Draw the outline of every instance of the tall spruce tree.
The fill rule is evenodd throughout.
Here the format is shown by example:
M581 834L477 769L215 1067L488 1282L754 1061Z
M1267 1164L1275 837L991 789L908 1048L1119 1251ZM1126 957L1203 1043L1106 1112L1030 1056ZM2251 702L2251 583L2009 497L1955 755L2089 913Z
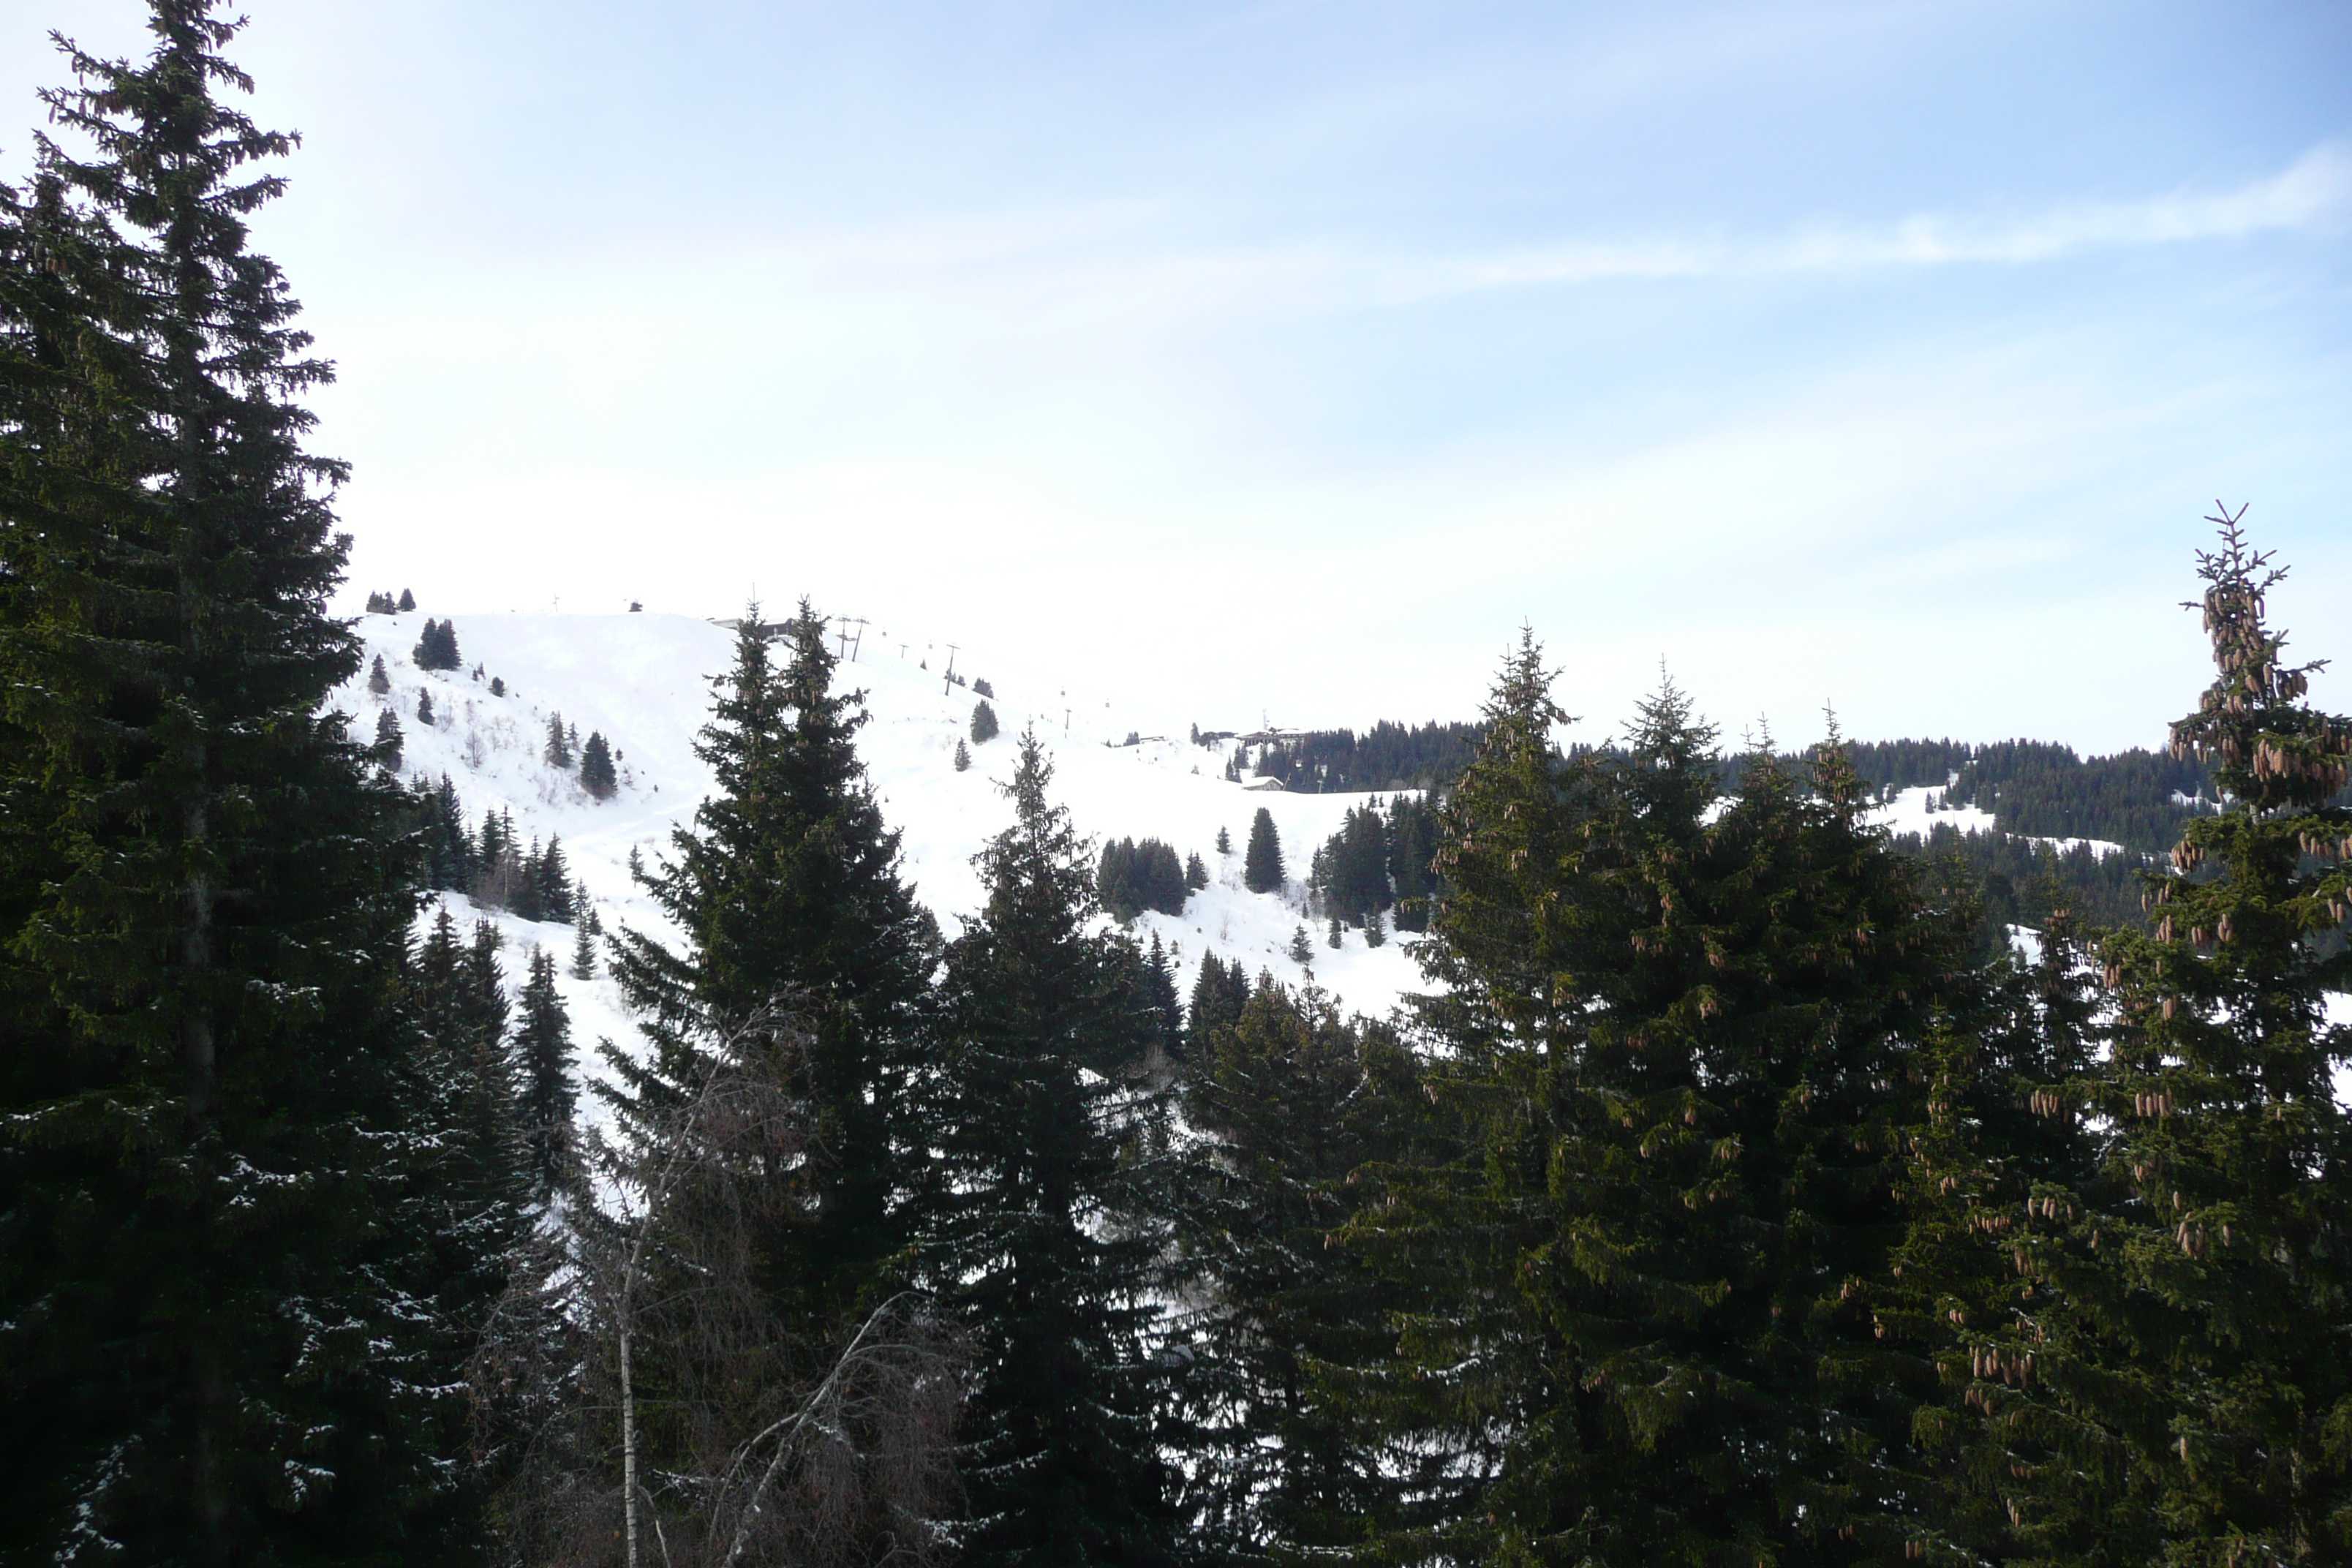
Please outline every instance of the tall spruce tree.
M1188 1066L1183 1092L1189 1125L1211 1142L1208 1169L1191 1185L1183 1243L1198 1279L1190 1328L1194 1359L1183 1380L1187 1494L1194 1559L1213 1563L1276 1562L1360 1547L1400 1521L1397 1454L1362 1440L1362 1428L1322 1384L1320 1368L1377 1361L1396 1337L1391 1315L1406 1303L1353 1251L1328 1242L1372 1191L1349 1180L1367 1162L1405 1159L1423 1125L1412 1058L1385 1028L1341 1018L1332 1000L1311 984L1294 994L1267 979L1255 989L1238 1018L1216 1025L1210 1047Z
M988 897L981 914L949 948L940 1001L945 1046L936 1138L942 1160L928 1265L939 1296L967 1325L975 1351L960 1467L970 1507L961 1561L976 1568L1012 1564L1152 1564L1176 1561L1174 1475L1158 1450L1156 1375L1146 1354L1156 1270L1168 1244L1161 1101L1137 1079L1138 1026L1127 944L1091 931L1093 867L1065 811L1049 798L1050 768L1033 732L1024 736L1011 784L1015 822L979 857Z
M1897 1493L1921 1387L1857 1360L1876 1340L1852 1285L1879 1279L1902 1232L1903 1136L1925 1094L1910 1069L1940 986L1958 984L1959 937L1916 894L1907 868L1861 819L1865 793L1832 747L1805 791L1767 756L1749 760L1728 807L1710 813L1720 773L1708 731L1670 685L1647 703L1622 756L1560 760L1549 746L1549 679L1528 638L1489 708L1488 742L1448 804L1439 862L1450 886L1424 946L1425 966L1446 988L1423 1013L1448 1046L1433 1087L1475 1131L1474 1152L1455 1169L1400 1181L1400 1209L1368 1211L1356 1226L1372 1250L1424 1258L1451 1242L1466 1260L1471 1288L1414 1324L1404 1348L1422 1374L1426 1446L1458 1445L1474 1476L1450 1521L1460 1550L1522 1562L1871 1561L1902 1548L1874 1522L1907 1505Z
M1244 875L1244 886L1253 893L1279 892L1284 886L1286 873L1277 833L1269 810L1261 806L1254 816L1245 849Z
M2068 1228L2108 1264L2112 1279L2086 1279L2059 1299L2040 1366L2059 1413L2103 1429L2124 1456L2125 1508L2152 1524L2150 1559L2169 1563L2333 1562L2352 1554L2352 1161L2333 1079L2352 1051L2345 1028L2326 1023L2326 994L2352 988L2342 933L2352 898L2352 812L2334 802L2352 773L2352 721L2313 710L2305 699L2311 666L2284 661L2284 637L2266 626L2266 594L2284 574L2240 531L2242 512L2220 514L2221 548L2200 554L2201 610L2217 671L2197 710L2171 727L2174 752L2210 763L2224 800L2221 814L2191 818L2165 873L2150 877L2154 930L2111 933L2098 948L2114 1004L2102 1069L2061 1088L2112 1129L2103 1182Z
M628 1092L665 1101L698 1079L698 1028L735 1026L776 1002L787 1000L814 1037L800 1069L816 1123L804 1218L772 1238L773 1289L810 1324L816 1343L847 1325L909 1238L907 1079L921 1058L918 1010L937 948L937 931L898 875L898 835L887 829L854 745L865 718L861 694L836 691L822 620L804 600L788 635L792 660L781 672L772 667L756 605L742 618L732 669L718 679L714 714L697 744L717 784L691 824L672 833L673 858L643 883L687 940L676 952L645 933L625 930L616 945L613 971L655 1050L648 1066L628 1071Z
M447 1472L428 1450L449 1411L455 1349L435 1317L414 1197L425 1152L407 1121L412 1055L395 1005L415 860L401 791L374 774L325 699L362 667L357 641L326 613L345 559L329 502L342 465L307 454L301 394L325 381L277 268L247 248L247 216L281 189L252 166L291 149L214 94L250 84L221 54L236 30L203 0L154 0L152 52L135 64L65 50L79 85L47 98L86 156L37 138L30 193L0 195L0 1558L204 1563L345 1561L355 1552L456 1560Z
M573 1167L572 1129L576 1094L571 1066L571 1041L568 1015L556 984L553 954L535 947L528 962L527 977L520 997L521 1018L514 1041L521 1132L529 1150L529 1165L536 1196L543 1203L566 1184Z

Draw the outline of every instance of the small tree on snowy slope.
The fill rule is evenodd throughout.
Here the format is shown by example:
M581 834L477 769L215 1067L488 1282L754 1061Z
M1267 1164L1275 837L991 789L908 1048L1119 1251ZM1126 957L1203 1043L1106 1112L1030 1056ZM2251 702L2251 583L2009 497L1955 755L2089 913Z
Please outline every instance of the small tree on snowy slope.
M373 752L373 758L388 772L397 773L402 767L404 738L403 731L395 714L390 709L381 710L376 726Z
M1254 817L1244 857L1244 879L1245 887L1254 893L1279 892L1285 884L1285 868L1276 830L1268 808L1260 807Z
M599 731L592 731L581 749L579 774L581 784L593 798L600 802L610 798L617 790L617 773L608 744Z
M996 736L1000 731L998 718L990 703L984 700L976 703L972 712L970 729L971 739L973 744L983 744Z
M373 658L367 682L367 688L371 694L380 697L387 694L390 689L390 681L382 654L378 654Z
M568 771L572 765L574 759L561 714L554 713L550 716L547 736L542 752L542 761L547 766Z
M521 1017L513 1046L520 1078L520 1121L535 1195L544 1203L568 1180L572 1158L572 1134L576 1092L571 1071L571 1041L567 1012L555 984L555 960L545 950L534 948L528 962L527 979L520 997Z
M959 773L968 771L971 764L971 760L968 747L962 739L959 737L953 755L953 768Z

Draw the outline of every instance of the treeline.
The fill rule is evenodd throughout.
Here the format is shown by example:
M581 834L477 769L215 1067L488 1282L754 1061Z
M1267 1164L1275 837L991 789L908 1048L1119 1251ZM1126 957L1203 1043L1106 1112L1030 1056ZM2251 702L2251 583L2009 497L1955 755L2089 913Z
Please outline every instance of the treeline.
M1145 910L1180 916L1190 892L1206 885L1206 868L1195 853L1188 868L1179 861L1174 848L1159 839L1147 837L1139 844L1129 837L1104 845L1096 879L1096 894L1103 908L1122 921L1131 921Z
M571 923L591 910L586 892L572 879L558 835L551 833L543 847L534 836L526 845L517 833L510 811L484 812L478 829L468 829L453 782L445 773L436 786L419 780L414 788L417 814L422 825L422 883L427 889L462 892L485 908L509 910L528 921Z
M1365 793L1407 789L1424 790L1441 785L1466 766L1475 751L1482 727L1476 723L1449 722L1407 725L1383 721L1360 735L1350 730L1308 731L1262 742L1251 771L1257 776L1283 779L1286 789L1312 793Z
M1857 773L1885 792L1929 785L1948 806L1971 805L1995 816L2000 831L2031 837L2096 838L2149 854L2168 850L2188 821L2218 806L2211 770L2200 761L2137 749L2084 760L2071 746L2014 740L1987 744L1907 740L1845 744Z

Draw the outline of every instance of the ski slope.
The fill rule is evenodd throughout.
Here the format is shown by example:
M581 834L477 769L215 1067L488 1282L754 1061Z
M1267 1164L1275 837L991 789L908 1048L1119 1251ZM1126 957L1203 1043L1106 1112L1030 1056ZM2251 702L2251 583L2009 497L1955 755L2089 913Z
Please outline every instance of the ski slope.
M970 771L953 769L956 741L967 737L975 697L910 645L868 635L835 683L865 691L869 720L858 744L887 819L902 835L903 873L950 937L983 898L972 857L1012 819L1000 783L1011 777L1019 733L1034 723L1055 767L1054 793L1091 838L1156 837L1203 858L1213 879L1177 918L1147 911L1134 927L1141 941L1157 932L1174 953L1185 994L1207 952L1295 984L1306 975L1286 954L1295 928L1305 922L1303 879L1310 856L1369 795L1253 790L1223 778L1224 754L1187 742L1191 720L1071 685L993 680L1002 735L971 752ZM472 826L485 811L509 810L523 842L556 836L608 932L625 926L675 937L626 871L633 847L650 868L713 784L692 746L710 708L713 678L730 667L735 633L704 621L669 615L453 615L463 670L425 672L411 658L425 614L362 616L362 674L331 699L361 740L373 738L380 710L393 708L404 729L403 773L452 781ZM1370 950L1359 931L1336 952L1311 928L1313 978L1350 1010L1383 1015L1419 981L1406 938ZM621 787L602 804L541 757L550 719L558 713L583 737L601 731L614 751ZM560 982L583 1053L601 1037L626 1043L634 1033L609 977L574 981L566 969ZM475 909L462 895L443 895L462 929L488 917L507 937L507 976L518 984L530 946L550 946L568 966L573 929ZM1273 815L1291 879L1282 895L1255 895L1242 889L1240 848L1259 806ZM392 687L381 699L367 691L366 665L381 654ZM431 692L433 724L417 721L419 696ZM1220 858L1213 844L1223 826L1235 851ZM1131 731L1156 738L1132 747L1115 744ZM960 658L959 672L992 673Z

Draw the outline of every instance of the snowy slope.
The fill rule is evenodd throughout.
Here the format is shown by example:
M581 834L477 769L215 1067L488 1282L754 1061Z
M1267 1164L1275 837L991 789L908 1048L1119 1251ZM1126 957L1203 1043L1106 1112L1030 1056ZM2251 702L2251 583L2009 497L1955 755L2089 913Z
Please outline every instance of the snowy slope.
M1996 831L1996 816L1971 805L1946 805L1943 791L1927 785L1903 790L1871 815L1871 820L1896 835L1918 835L1923 837L1938 824L1962 833ZM2125 846L2106 839L2026 837L2063 853L2079 846L2088 846L2099 858L2124 852Z
M1078 688L995 684L1003 735L972 752L972 769L957 773L952 752L968 729L974 696L921 667L922 653L870 636L837 679L866 691L871 720L859 743L888 823L902 832L906 876L950 935L982 900L972 855L1010 820L1009 804L994 784L1010 776L1018 732L1034 721L1055 766L1055 789L1082 832L1098 838L1158 837L1209 863L1213 882L1190 900L1183 917L1141 916L1139 935L1158 931L1178 952L1185 990L1208 950L1295 983L1302 976L1285 951L1303 916L1298 884L1311 854L1368 795L1251 791L1222 778L1223 755L1185 742L1188 722ZM404 728L404 773L452 779L471 824L486 810L509 809L523 839L557 835L608 929L665 930L658 913L632 885L625 864L633 845L651 862L712 784L691 747L710 705L710 678L729 667L733 633L700 620L660 615L457 615L453 618L465 670L426 673L411 658L425 615L361 617L369 659L381 653L393 689L381 700L367 692L364 674L333 699L362 740L373 736L379 708L392 706ZM1405 940L1370 951L1355 931L1336 952L1314 931L1314 977L1351 1009L1381 1015L1418 981ZM622 785L612 801L594 803L571 775L541 761L549 719L557 712L583 736L600 730L616 752ZM1242 889L1239 853L1218 858L1213 839L1222 826L1240 847L1259 805L1272 812L1294 882L1284 898ZM576 982L562 980L577 1037L629 1039L629 1026L609 981ZM536 942L569 955L572 928L497 915L509 943L509 976L520 975L522 952ZM1132 731L1171 738L1129 747L1104 744ZM426 727L415 716L422 691L432 694L436 722ZM461 925L476 915L466 899L446 898ZM504 697L489 695L489 678L505 681Z

